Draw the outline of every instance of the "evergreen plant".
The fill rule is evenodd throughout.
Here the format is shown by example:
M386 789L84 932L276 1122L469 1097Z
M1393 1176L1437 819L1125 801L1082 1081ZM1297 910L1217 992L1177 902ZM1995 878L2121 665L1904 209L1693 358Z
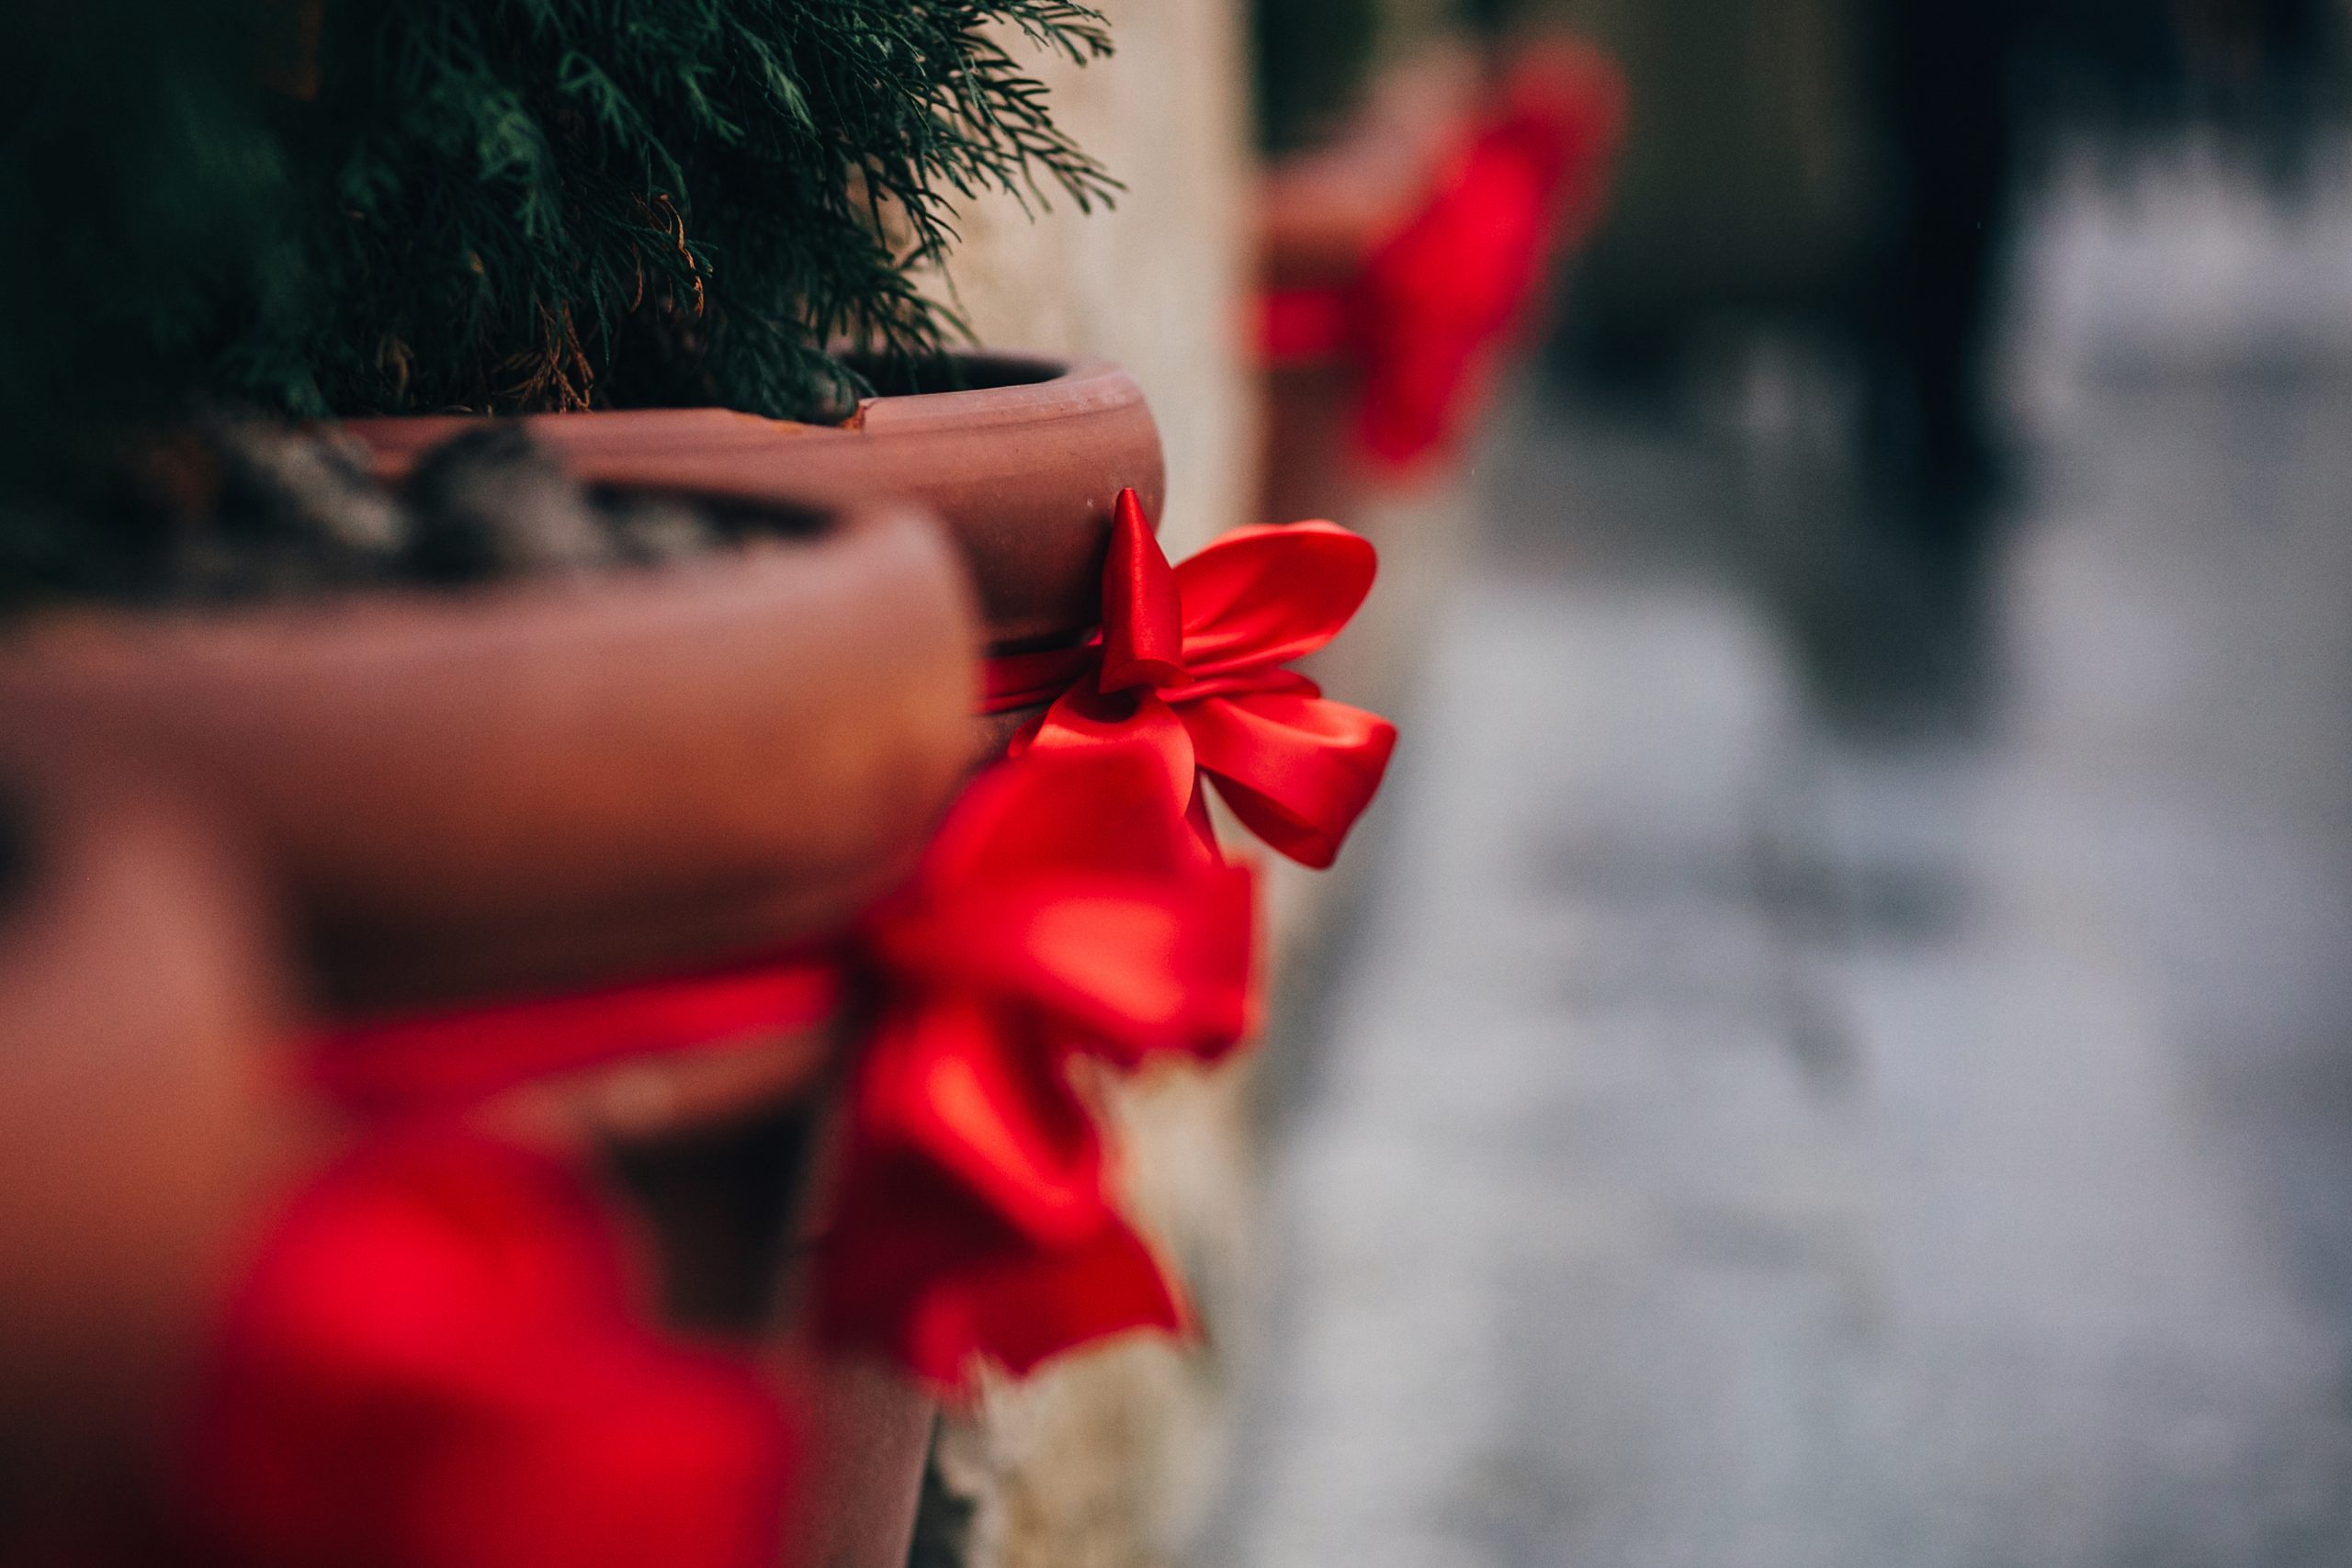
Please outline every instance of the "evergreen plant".
M1116 184L1059 129L1021 52L1046 49L1083 63L1110 51L1102 18L1074 0L0 0L0 605L57 594L170 595L187 555L185 510L219 511L220 476L154 438L206 407L311 418L368 412L526 412L709 403L782 418L835 418L867 383L851 365L929 366L962 328L919 282L952 248L956 206L990 189L1093 209ZM212 516L205 525L241 538L241 519Z
M832 350L846 341L899 358L934 355L957 331L953 316L920 291L915 275L942 263L953 241L955 205L989 188L1037 201L1056 190L1085 209L1107 198L1114 182L1055 124L1044 88L1007 47L1014 39L1083 63L1111 49L1101 16L1075 0L322 0L313 79L279 108L307 275L302 329L249 336L222 367L227 389L294 413L560 411L618 405L715 404L781 418L839 412L861 383Z
M264 42L250 11L182 0L0 0L0 604L44 590L105 592L145 574L139 563L159 554L152 531L111 513L95 496L122 471L125 435L176 415L244 342L280 339L300 329L288 311L301 293L280 149L261 111L250 68Z

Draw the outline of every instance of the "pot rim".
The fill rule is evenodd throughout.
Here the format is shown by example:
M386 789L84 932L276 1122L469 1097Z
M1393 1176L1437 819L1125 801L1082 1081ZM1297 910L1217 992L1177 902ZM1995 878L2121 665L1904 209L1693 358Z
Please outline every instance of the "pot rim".
M333 423L366 445L379 478L404 479L425 452L449 439L487 424L518 423L576 459L616 460L614 449L583 447L580 433L594 431L598 441L622 440L617 460L660 458L755 436L820 443L912 431L1032 424L1117 410L1141 399L1140 388L1126 369L1107 358L991 350L953 355L968 363L1023 372L1021 378L955 390L876 394L860 400L854 414L837 424L786 420L712 405L598 409L514 414L452 413L352 415ZM608 482L593 468L582 474L592 482ZM775 493L760 487L753 496Z
M493 420L511 419L555 450L588 482L686 491L756 503L781 497L849 502L892 496L929 507L947 524L974 577L993 645L1012 649L1069 640L1099 624L1101 573L1118 491L1135 488L1148 517L1160 516L1168 477L1157 426L1139 382L1112 361L1004 352L970 357L978 362L1056 372L1038 379L965 390L875 396L841 426L797 423L713 407L512 415L369 416L344 422L389 479L401 479L433 445Z

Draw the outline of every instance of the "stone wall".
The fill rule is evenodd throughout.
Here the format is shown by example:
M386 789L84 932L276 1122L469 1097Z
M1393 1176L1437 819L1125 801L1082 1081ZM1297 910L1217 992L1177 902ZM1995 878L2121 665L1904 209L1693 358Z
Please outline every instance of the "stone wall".
M1240 6L1234 0L1109 0L1116 57L1078 70L1058 60L1043 63L1061 122L1128 187L1112 212L1081 215L1057 193L1046 212L991 198L967 212L948 291L983 345L1103 355L1127 366L1143 384L1164 435L1170 481L1161 536L1176 558L1250 516L1258 419L1244 340L1250 152ZM1139 1337L1065 1359L1023 1384L991 1386L976 1409L944 1422L919 1563L943 1568L1161 1568L1182 1562L1222 1478L1229 1365L1223 1345L1248 1267L1254 1200L1247 1070L1170 1072L1107 1096L1122 1126L1131 1206L1193 1292L1201 1328L1188 1346Z
M1050 210L1024 212L1020 203L996 197L972 206L960 227L964 240L949 270L949 290L983 345L1099 355L1122 362L1140 378L1163 431L1170 479L1163 535L1177 558L1246 517L1253 487L1254 404L1242 351L1249 147L1241 9L1236 0L1107 0L1116 56L1079 69L1057 58L1039 62L1061 123L1128 188L1110 213L1080 214L1057 191Z

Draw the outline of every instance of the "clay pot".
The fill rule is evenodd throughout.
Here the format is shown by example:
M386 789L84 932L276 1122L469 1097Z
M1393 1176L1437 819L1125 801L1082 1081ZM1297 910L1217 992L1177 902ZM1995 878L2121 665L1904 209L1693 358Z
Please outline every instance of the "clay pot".
M19 1560L9 1530L64 1532L123 1526L159 1466L173 1408L191 1394L206 1327L249 1240L244 1228L310 1137L271 1074L271 1049L286 1029L282 972L273 961L268 923L232 848L189 805L130 773L46 748L36 756L14 735L0 766L0 815L11 852L0 906L0 1559Z
M779 1306L771 1333L771 1360L790 1371L811 1436L787 1560L807 1568L903 1568L908 1562L926 1466L939 1414L937 1401L910 1372L868 1355L831 1351L815 1341L809 1322L816 1288L815 1265L823 1247L847 1129L840 1106L808 1126L812 1157L790 1222L794 1246L777 1280Z
M84 615L33 621L0 649L0 731L28 738L92 738L146 757L224 806L287 889L327 999L345 1008L375 1008L572 986L700 962L838 928L901 874L971 759L977 634L957 562L933 524L909 509L872 506L842 515L811 541L767 544L676 569L443 596L406 592L218 615Z
M492 1111L537 1111L537 1132L586 1141L605 1152L652 1248L668 1321L696 1335L730 1340L759 1356L790 1395L803 1442L786 1560L806 1568L905 1568L938 1408L929 1393L905 1371L869 1357L836 1355L812 1337L809 1302L844 1130L834 1046L856 1032L853 1017L766 1043L744 1057L745 1071L695 1089L677 1081L687 1063L650 1063L531 1086ZM799 1077L761 1077L756 1063L798 1062ZM599 1111L646 1095L651 1105L616 1117Z
M803 1410L810 1433L808 1472L801 1481L805 1497L789 1561L808 1568L903 1568L909 1560L925 1467L938 1417L938 1406L907 1374L876 1361L853 1358L814 1361L798 1378Z
M1136 488L1149 516L1159 517L1166 483L1157 427L1134 377L1109 363L1007 355L965 357L959 367L972 390L872 397L842 426L801 425L711 408L624 411L526 416L522 423L590 481L730 495L754 502L781 497L859 501L895 495L935 511L960 546L978 589L990 644L1002 648L1047 644L1083 633L1099 621L1100 572L1114 505L1121 488ZM345 428L371 447L388 476L398 477L430 447L481 423L461 416L351 420Z
M791 425L709 410L548 416L527 422L588 482L765 506L840 500L854 513L815 543L772 546L668 572L440 598L411 593L207 618L90 616L40 623L0 650L0 728L36 737L93 737L156 759L232 808L293 901L322 987L345 1009L425 1005L656 972L839 927L899 876L964 770L1027 716L975 721L977 627L952 553L910 513L874 503L888 494L937 507L980 592L989 644L1012 649L1069 641L1099 623L1102 552L1117 491L1132 485L1156 516L1164 482L1157 433L1133 378L1106 366L976 360L979 390L872 399L842 428ZM903 1562L934 1411L912 1382L878 1366L823 1363L797 1346L786 1260L812 1211L787 1217L775 1247L756 1245L757 1214L715 1213L786 1176L790 1140L815 1135L839 1032L823 1027L674 1063L625 1065L528 1086L481 1114L612 1148L650 1223L681 1320L741 1329L763 1258L775 1293L754 1332L807 1371L814 1472L800 1529L809 1562L838 1568ZM390 477L470 420L356 421Z

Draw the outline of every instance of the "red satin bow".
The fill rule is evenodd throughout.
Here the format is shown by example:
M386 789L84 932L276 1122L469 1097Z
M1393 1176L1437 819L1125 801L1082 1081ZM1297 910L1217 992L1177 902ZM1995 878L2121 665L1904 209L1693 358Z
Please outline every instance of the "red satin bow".
M1269 296L1263 326L1267 351L1277 364L1346 353L1361 362L1363 378L1355 422L1359 443L1371 458L1391 468L1408 468L1455 446L1477 406L1498 351L1524 315L1554 254L1583 235L1599 213L1624 117L1625 86L1614 62L1589 46L1561 45L1525 52L1500 85L1498 109L1478 126L1425 207L1370 254L1363 276L1344 289L1296 289Z
M520 1150L451 1133L413 1133L380 1140L317 1179L281 1215L235 1302L194 1437L190 1503L200 1532L222 1560L254 1568L762 1568L776 1561L790 1447L775 1402L746 1368L661 1341L635 1320L626 1270L594 1201L564 1169Z
M1171 570L1131 489L1119 496L1104 573L1102 637L1076 656L1071 686L1012 744L1015 755L1120 747L1151 757L1181 809L1207 834L1201 777L1210 779L1238 818L1278 852L1316 869L1331 865L1348 831L1378 788L1396 740L1396 728L1381 716L1327 699L1313 682L1282 666L1326 645L1343 628L1370 591L1377 565L1374 548L1361 537L1325 521L1236 529Z
M1112 1159L1081 1073L1135 1067L1158 1054L1214 1059L1247 1032L1252 936L1250 876L1207 857L1166 804L1153 763L1115 751L1011 762L975 784L934 843L916 880L869 922L866 945L888 998L853 1086L848 1143L820 1280L820 1325L833 1342L886 1351L938 1385L962 1387L976 1357L1023 1372L1057 1352L1132 1327L1178 1328L1182 1315L1171 1285L1111 1197Z

